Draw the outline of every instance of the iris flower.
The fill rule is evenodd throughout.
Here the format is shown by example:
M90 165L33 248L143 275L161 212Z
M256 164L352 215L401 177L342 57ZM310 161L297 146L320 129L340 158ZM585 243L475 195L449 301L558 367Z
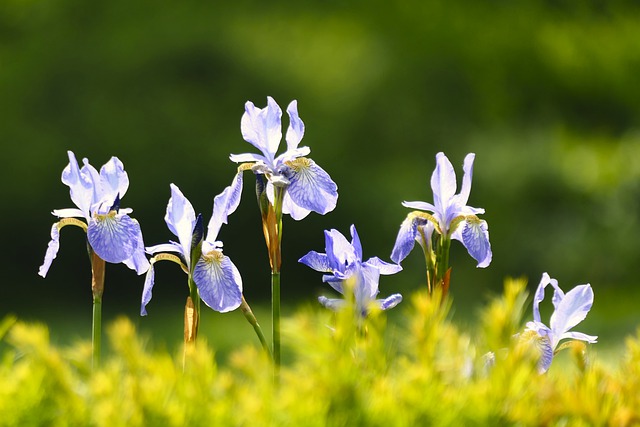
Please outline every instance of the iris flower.
M338 231L334 229L325 232L325 247L326 253L311 251L298 261L317 271L324 272L323 280L341 294L345 295L345 282L353 280L353 289L357 311L364 317L372 304L383 310L392 308L402 301L402 295L394 294L384 299L377 299L379 278L381 274L387 275L394 274L402 270L400 265L387 263L375 256L366 261L362 261L362 249L360 240L354 225L350 228L352 239L351 243ZM342 299L332 299L321 296L318 301L325 307L336 310L343 306L347 302Z
M403 206L421 211L425 211L431 213L426 215L421 212L413 212L404 220L391 256L392 261L399 263L408 255L413 248L416 239L422 244L429 241L433 231L445 237L460 241L464 245L468 252L478 263L477 267L485 267L490 264L492 255L486 221L479 219L476 215L484 213L484 209L471 207L467 205L470 193L475 154L470 153L465 157L463 169L464 173L460 193L456 194L457 187L455 171L451 163L444 153L440 152L436 156L436 167L431 178L431 184L434 200L433 204L419 201L403 202Z
M151 299L155 279L154 264L157 259L162 259L162 253L172 252L178 254L180 264L196 285L199 296L206 305L218 312L227 312L238 308L242 301L242 281L239 271L229 258L222 251L222 242L216 240L221 225L227 222L227 216L235 210L239 202L239 194L230 186L214 199L213 214L209 223L206 237L203 241L204 229L201 215L196 216L193 206L176 185L171 184L171 197L167 206L165 221L170 231L178 238L178 242L172 241L147 248L147 252L155 255L146 276L142 298L141 315L147 315L146 306Z
M145 255L143 239L139 223L128 215L133 211L129 208L120 209L120 201L127 191L129 184L128 176L121 161L117 157L113 157L98 171L84 158L83 165L80 169L73 151L68 151L69 164L63 169L62 182L70 188L70 196L77 208L55 209L52 214L62 219L51 227L51 238L45 256L44 262L39 269L39 275L45 277L59 250L59 230L66 225L76 225L86 230L88 242L91 248L102 260L112 263L123 263L140 274L148 270L149 264ZM84 218L85 222L75 218Z
M266 108L258 108L249 100L245 106L245 112L241 120L241 130L244 139L258 149L262 154L248 153L231 155L230 159L237 163L251 163L253 172L267 177L267 195L273 205L273 185L286 188L283 201L282 211L297 220L303 219L312 211L322 214L332 211L338 202L337 186L326 172L310 158L304 157L310 153L309 147L297 147L303 138L305 127L298 114L297 101L292 101L287 108L290 121L286 134L287 150L283 153L276 156L282 136L281 123L282 112L279 105L269 96ZM243 185L240 177L239 186Z
M594 296L591 286L587 284L577 286L565 294L560 288L556 279L552 279L545 271L542 277L533 299L533 321L527 323L526 330L536 332L540 338L540 346L542 353L539 365L540 372L546 372L550 366L557 347L560 341L564 339L571 339L585 341L589 343L597 343L597 337L578 332L571 332L572 328L585 319L593 304ZM542 323L538 305L545 297L545 289L549 284L555 289L552 300L554 311L550 318L549 326Z

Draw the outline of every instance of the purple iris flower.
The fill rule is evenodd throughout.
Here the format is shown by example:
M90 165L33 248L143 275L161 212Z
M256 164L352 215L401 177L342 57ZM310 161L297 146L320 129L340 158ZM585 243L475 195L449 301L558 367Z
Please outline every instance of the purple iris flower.
M221 225L227 222L227 216L237 208L239 201L238 187L229 186L214 199L213 214L208 226L207 237L202 241L204 232L201 215L196 216L193 206L176 185L171 184L171 197L168 203L165 218L169 230L178 238L178 242L173 241L146 248L149 254L158 254L164 252L173 252L179 254L187 273L191 276L198 289L199 295L206 305L218 312L228 312L240 306L242 299L242 281L239 271L229 258L222 253L222 242L216 240ZM146 315L146 306L151 300L155 277L153 258L145 280L142 298L141 315ZM195 248L202 242L201 250L197 260L191 258Z
M64 220L53 225L51 229L51 240L48 245L43 264L39 268L39 275L45 277L59 249L59 229L65 225L64 219L85 218L88 243L93 251L104 261L112 263L123 263L140 274L148 270L149 263L145 255L143 237L139 223L128 215L133 211L129 208L120 209L119 205L129 186L129 179L122 163L117 157L112 157L98 172L89 162L87 158L83 159L84 166L80 169L73 151L68 151L69 164L64 168L61 179L70 189L70 196L76 207L54 210L52 214ZM78 220L70 223L84 227L85 224Z
M484 213L484 209L467 206L470 193L475 154L470 153L465 157L463 169L464 173L460 193L456 194L457 189L456 176L453 166L443 152L436 154L436 167L431 178L431 184L434 200L433 204L419 201L403 202L403 206L431 213L413 211L409 214L402 224L392 252L391 259L398 264L410 253L414 246L416 240L422 245L429 245L434 231L441 235L446 239L451 238L462 242L470 255L478 262L477 267L485 267L490 264L492 256L487 223L476 216Z
M243 154L231 154L230 159L237 163L249 162L253 164L252 171L257 174L264 174L267 179L267 192L269 199L273 204L273 185L286 187L283 203L283 212L298 220L303 219L312 211L322 214L332 211L336 205L338 196L336 184L327 173L311 159L304 157L310 153L309 147L298 147L306 129L298 114L297 101L292 101L287 108L290 122L286 135L287 148L285 152L276 156L282 136L281 125L282 112L279 105L269 96L266 108L256 108L252 102L248 101L245 106L245 112L241 120L241 130L244 139L258 149L262 154L247 153ZM239 186L243 185L240 177Z
M387 275L394 274L402 270L400 265L387 263L377 257L373 257L363 262L361 243L354 224L350 227L352 238L351 244L339 231L333 229L325 232L325 253L310 251L298 261L317 271L324 272L323 280L340 293L345 294L345 281L353 281L353 291L358 312L365 317L371 304L377 305L380 309L385 310L392 308L402 301L402 295L394 294L384 299L377 299L379 278L381 274ZM345 299L332 299L321 296L318 301L327 308L337 310L345 304Z
M556 349L560 340L567 339L581 340L591 343L597 343L597 337L578 332L569 331L584 319L592 306L594 298L593 290L589 284L580 285L575 287L565 294L560 288L556 279L552 279L546 272L542 276L533 300L533 321L527 323L526 330L535 332L542 338L540 342L542 353L539 366L540 372L546 372L550 366ZM544 298L546 285L550 285L555 289L552 300L554 311L550 318L549 326L542 323L539 310L539 304Z

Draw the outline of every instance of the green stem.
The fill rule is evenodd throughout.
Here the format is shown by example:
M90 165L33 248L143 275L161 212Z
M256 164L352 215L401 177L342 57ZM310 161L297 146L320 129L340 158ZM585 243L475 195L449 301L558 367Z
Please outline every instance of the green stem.
M257 320L250 307L242 295L242 302L240 308L248 322L252 325L255 332L259 339L261 344L268 357L271 359L271 352L268 343L260 326Z
M101 344L101 329L102 307L102 300L101 296L94 295L93 300L93 320L92 341L92 369L96 369L100 366Z
M279 369L281 364L280 339L280 273L275 271L271 273L272 296L272 318L273 356L276 378L279 374Z

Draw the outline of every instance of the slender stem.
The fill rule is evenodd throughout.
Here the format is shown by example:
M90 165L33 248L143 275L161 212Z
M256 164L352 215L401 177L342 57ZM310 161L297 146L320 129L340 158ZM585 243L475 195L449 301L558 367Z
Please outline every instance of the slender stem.
M273 357L275 369L275 376L278 377L281 363L280 340L280 272L272 272L271 276L272 294L272 317Z
M92 277L93 314L92 319L92 369L99 368L101 351L101 329L102 307L102 297L104 289L105 273L105 261L101 259L90 247L88 248L91 261Z
M240 308L248 322L252 325L255 332L258 337L263 348L269 358L271 359L271 352L268 343L260 326L257 320L250 307L246 301L243 294L242 298L242 302Z
M102 300L101 296L94 295L93 300L93 316L92 321L93 325L92 332L92 369L96 369L100 366L101 344L101 329L102 307Z

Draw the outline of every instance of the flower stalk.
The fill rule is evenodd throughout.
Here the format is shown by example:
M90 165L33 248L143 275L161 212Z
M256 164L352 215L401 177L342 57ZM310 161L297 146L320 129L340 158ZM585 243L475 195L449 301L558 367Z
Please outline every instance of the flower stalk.
M104 289L105 273L105 261L98 256L89 246L89 252L91 260L93 309L92 318L92 368L96 369L100 366L101 346L101 334L102 312L102 297Z

